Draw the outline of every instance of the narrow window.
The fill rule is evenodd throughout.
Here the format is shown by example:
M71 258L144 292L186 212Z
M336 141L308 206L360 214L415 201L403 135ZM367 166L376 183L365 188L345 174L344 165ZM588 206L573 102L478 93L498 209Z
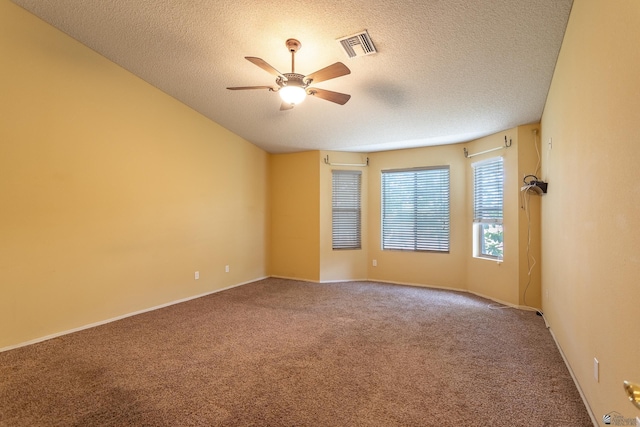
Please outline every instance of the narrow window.
M426 251L449 252L450 219L449 180L449 166L439 166L411 169L382 171L382 250L389 250Z
M333 249L361 249L361 171L336 170L332 170L332 245Z
M502 260L503 256L503 202L504 168L502 156L473 164L474 179L473 254L476 257Z

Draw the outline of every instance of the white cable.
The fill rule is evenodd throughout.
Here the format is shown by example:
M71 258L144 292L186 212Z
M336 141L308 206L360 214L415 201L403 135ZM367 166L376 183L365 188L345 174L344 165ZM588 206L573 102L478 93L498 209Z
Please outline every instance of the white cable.
M498 303L493 303L488 305L488 308L493 310L510 309L519 309L519 307L505 305Z
M536 128L534 131L534 145L537 154L538 160L534 174L536 176L541 176L539 175L541 163L541 156L540 151L538 147L537 138L538 131Z
M527 220L527 247L526 254L527 258L528 274L528 280L524 292L523 297L523 301L525 305L527 305L526 298L527 291L531 283L532 276L531 276L533 269L537 262L534 256L530 254L531 236L531 230L530 207L530 193L528 188L523 195L523 204ZM533 260L533 264L531 264L531 260Z
M525 211L527 222L527 247L526 252L528 271L528 280L523 295L523 301L526 307L527 306L526 295L531 282L533 269L537 262L534 256L530 254L531 238L531 222L530 201L531 189L535 185L526 185L521 188L521 206ZM534 145L538 159L534 173L533 175L537 177L540 171L541 161L541 156L537 140L538 129L534 129Z

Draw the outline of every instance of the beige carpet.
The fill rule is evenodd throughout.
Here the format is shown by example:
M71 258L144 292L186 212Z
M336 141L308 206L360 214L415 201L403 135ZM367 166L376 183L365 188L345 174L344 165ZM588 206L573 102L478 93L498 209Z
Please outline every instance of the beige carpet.
M533 312L491 308L488 300L463 293L366 282L319 284L273 279L267 279L230 290L0 354L0 426L462 426L589 426L593 425L542 318Z

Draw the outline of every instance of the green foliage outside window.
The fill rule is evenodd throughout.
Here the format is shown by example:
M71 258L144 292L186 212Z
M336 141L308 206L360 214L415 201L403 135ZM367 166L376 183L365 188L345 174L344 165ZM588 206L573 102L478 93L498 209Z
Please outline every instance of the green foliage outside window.
M500 258L503 258L503 230L502 225L496 224L482 224L482 254Z

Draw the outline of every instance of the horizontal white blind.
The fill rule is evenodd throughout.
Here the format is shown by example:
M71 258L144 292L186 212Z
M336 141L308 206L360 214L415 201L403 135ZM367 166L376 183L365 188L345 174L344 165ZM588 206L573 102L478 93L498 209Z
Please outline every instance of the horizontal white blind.
M335 170L332 173L332 245L333 249L361 249L361 171Z
M382 249L400 250L449 252L450 216L449 165L426 168L382 171Z
M476 163L472 165L474 170L474 222L491 223L496 223L501 224L503 219L503 194L504 178L503 157L497 157L488 160Z

